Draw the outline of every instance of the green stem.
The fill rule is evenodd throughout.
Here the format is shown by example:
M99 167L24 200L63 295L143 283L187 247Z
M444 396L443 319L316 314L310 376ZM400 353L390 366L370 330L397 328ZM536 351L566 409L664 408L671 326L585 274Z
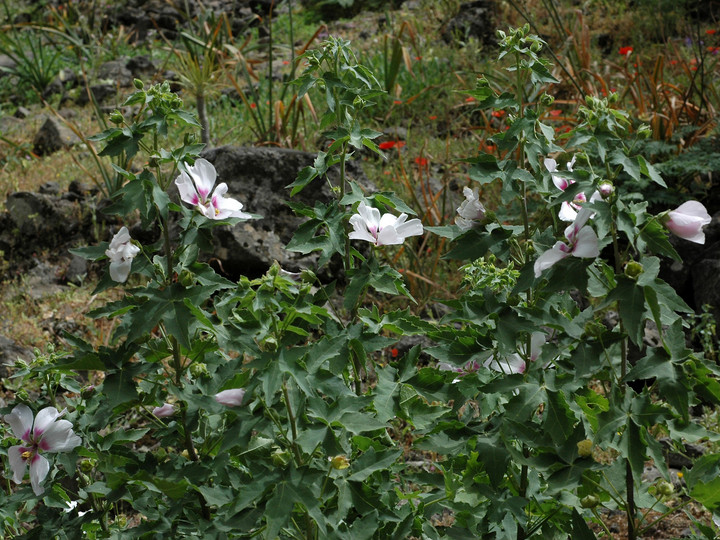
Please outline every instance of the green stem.
M298 467L302 465L302 456L299 448L297 444L298 434L297 432L296 421L291 405L288 391L286 381L283 381L282 388L285 403L292 434L292 439L291 444L296 460Z
M593 514L599 522L601 526L609 538L614 538L611 532L605 523L600 516L596 508L593 508L592 511Z
M637 535L642 536L643 535L656 524L664 519L669 515L684 507L691 503L694 499L688 498L677 506L671 508L664 513L660 516L641 529L637 531Z

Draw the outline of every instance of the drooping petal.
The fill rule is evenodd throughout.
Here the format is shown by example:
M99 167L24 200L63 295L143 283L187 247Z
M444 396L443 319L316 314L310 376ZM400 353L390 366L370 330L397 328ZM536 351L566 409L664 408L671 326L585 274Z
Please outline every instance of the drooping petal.
M30 464L30 479L33 490L36 496L41 496L45 491L42 485L41 486L49 471L49 464L48 460L39 454L35 454Z
M198 194L202 200L206 199L212 190L217 177L217 173L215 168L210 162L203 158L198 158L193 165L187 167L188 171L194 182Z
M17 484L21 484L25 474L26 462L22 455L23 452L27 451L27 448L20 446L11 446L8 450L8 456L10 468L13 474L13 481Z
M573 256L581 258L595 258L599 256L598 238L594 230L591 227L587 226L580 229L576 237L575 244L572 253Z
M109 273L112 280L117 282L122 283L126 282L130 273L132 264L132 260L123 260L119 261L114 261L110 263L109 268Z
M163 418L172 416L175 411L173 405L168 403L164 403L161 407L155 407L152 411L153 415L159 418Z
M665 225L672 233L681 238L700 244L704 244L705 238L703 227L711 222L711 218L703 204L696 201L687 201L679 206L676 210L670 211Z
M30 443L30 435L33 424L33 414L31 409L25 404L18 404L12 411L12 412L4 416L4 420L11 426L13 432L16 437Z
M540 255L534 264L535 278L539 277L543 271L551 267L556 263L569 255L569 247L562 242L558 241L553 247Z
M245 393L245 389L228 389L222 391L218 393L214 396L216 401L221 404L227 406L241 406Z

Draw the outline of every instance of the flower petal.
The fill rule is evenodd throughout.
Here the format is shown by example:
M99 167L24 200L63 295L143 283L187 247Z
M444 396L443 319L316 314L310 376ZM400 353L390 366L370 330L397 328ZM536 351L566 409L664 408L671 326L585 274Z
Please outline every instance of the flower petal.
M180 194L181 200L189 204L195 205L199 204L200 198L193 181L186 172L182 171L179 176L175 180L175 184Z
M559 261L567 257L570 254L564 250L569 250L568 246L562 242L557 242L553 247L540 255L534 264L535 278L540 277L543 271L551 267Z
M33 414L31 409L25 404L18 404L12 411L12 412L4 416L4 420L10 425L16 437L30 443L30 434L33 424Z
M599 256L598 238L594 230L590 227L586 226L579 231L576 237L575 245L572 251L572 256L583 258L594 258Z
M75 434L72 429L72 423L67 420L60 419L50 425L44 433L39 443L40 448L45 451L52 452L68 452L80 445L82 441L80 437Z
M195 162L195 164L187 167L188 171L194 182L198 193L201 199L206 199L212 190L217 177L217 173L215 168L210 162L203 158L198 158Z
M397 233L404 239L411 236L423 235L424 229L422 223L419 219L415 218L401 224L395 226Z
M221 404L227 406L241 406L245 393L244 389L238 388L240 389L229 389L222 391L218 393L214 396L216 401Z
M41 496L45 491L41 484L46 477L49 471L49 464L48 460L39 454L35 454L30 465L30 479L33 490L36 496Z
M109 273L112 280L119 283L125 283L130 273L132 264L132 260L127 260L125 261L114 261L110 263L109 268Z
M33 430L33 436L36 442L51 425L57 419L64 414L65 410L61 413L54 407L46 407L39 411L35 419Z
M16 484L20 484L24 478L26 466L26 462L22 455L27 449L27 448L20 446L11 446L8 450L8 457L10 468L13 474L13 480Z

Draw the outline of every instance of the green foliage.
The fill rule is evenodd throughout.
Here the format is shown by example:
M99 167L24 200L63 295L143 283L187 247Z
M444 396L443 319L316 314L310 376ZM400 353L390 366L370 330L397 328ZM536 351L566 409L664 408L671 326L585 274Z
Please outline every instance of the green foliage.
M720 405L719 368L706 357L686 348L683 316L690 310L659 274L660 257L678 258L667 237L670 214L652 215L640 193L649 182L664 189L662 176L637 150L627 113L614 109L614 99L589 99L564 149L543 119L553 100L545 92L555 80L541 53L544 43L526 27L502 33L498 63L514 81L512 94L483 76L470 93L479 109L506 110L508 129L492 137L499 153L471 158L471 179L481 185L497 185L502 208L471 221L470 231L451 224L431 229L451 243L447 256L463 262L463 288L445 305L440 319L422 319L400 301L413 301L402 274L376 253L408 247L383 246L379 234L396 216L369 223L358 208L414 213L412 208L391 192L365 193L344 175L351 154L366 148L382 156L374 141L380 134L361 123L382 91L373 71L359 62L346 41L330 37L319 50L304 54L309 66L296 81L298 97L318 90L327 108L319 123L332 143L289 187L292 195L324 179L331 166L341 170L332 200L310 206L292 201L290 207L304 220L287 248L303 253L319 252L318 267L294 275L275 265L257 279L226 280L205 263L201 252L212 250L212 228L256 216L217 218L222 208L204 192L185 200L193 209L171 202L167 191L178 170L197 175L204 166L192 137L167 149L173 129L198 126L166 84L138 88L125 104L141 107L131 123L115 114L116 125L97 136L120 178L110 212L122 216L137 211L145 228L158 227L163 237L152 246L130 239L75 251L90 260L110 259L110 268L97 290L118 285L115 265L129 263L133 277L122 298L95 309L90 315L115 321L108 345L95 347L76 336L67 337L73 351L40 355L18 373L24 384L39 380L44 391L33 407L57 403L61 387L68 418L83 441L74 451L55 455L42 502L24 484L3 493L0 515L7 536L139 537L386 538L593 538L587 521L599 519L599 507L624 511L633 540L649 525L641 509L655 507L672 494L664 482L648 485L641 480L645 462L653 459L667 483L669 476L657 434L662 428L674 445L720 437L690 419L690 408L701 400ZM685 494L712 511L718 510L718 454L705 454L686 474ZM563 152L577 155L573 170L550 170L543 157ZM315 276L334 258L343 261L343 279L324 284ZM557 222L562 203L573 203L577 216L569 226ZM642 339L649 322L657 326L661 344L649 348ZM130 172L128 164L141 150L151 157L142 172ZM78 383L77 369L101 373L94 388ZM400 336L426 338L422 345L398 351ZM370 250L350 243L350 226L358 242L369 236ZM628 362L631 343L638 353L635 364ZM10 444L3 441L0 457L5 463ZM397 310L378 300L390 296Z

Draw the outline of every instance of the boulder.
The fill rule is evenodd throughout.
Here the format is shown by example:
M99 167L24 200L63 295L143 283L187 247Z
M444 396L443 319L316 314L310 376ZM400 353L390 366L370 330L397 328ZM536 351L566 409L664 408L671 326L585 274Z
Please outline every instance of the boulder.
M48 155L60 150L70 147L81 142L79 138L68 127L55 117L47 117L36 134L33 141L33 151L38 155Z
M290 190L286 187L295 180L300 170L313 163L316 154L287 149L270 147L244 147L225 146L205 151L202 156L214 164L218 173L217 183L224 182L228 184L228 196L235 198L243 203L245 212L263 215L262 219L245 222L232 227L215 228L217 250L215 255L221 262L223 271L234 278L242 274L253 276L263 274L276 260L287 271L297 271L303 268L315 268L318 256L314 253L304 255L286 250L285 246L291 239L297 228L306 219L297 217L286 203L289 199ZM325 179L316 179L292 199L310 206L318 202L329 202L333 196ZM360 184L366 192L374 189L357 163L349 162L346 169L347 176ZM338 170L330 171L331 182L337 184Z
M486 45L493 45L496 43L495 34L496 25L494 21L493 14L497 7L493 5L493 0L477 0L470 2L461 4L459 13L447 23L442 32L443 39L448 43L452 43L458 41L465 42L469 37L473 37L477 39L482 43Z

